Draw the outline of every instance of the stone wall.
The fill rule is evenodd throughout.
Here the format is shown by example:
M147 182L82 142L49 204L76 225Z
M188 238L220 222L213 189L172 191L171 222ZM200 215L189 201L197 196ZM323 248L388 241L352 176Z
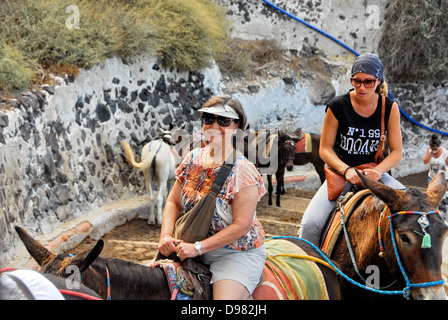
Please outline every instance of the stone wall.
M123 139L129 142L138 156L144 144L157 137L157 126L167 130L170 125L188 123L190 131L199 114L196 110L216 91L220 79L219 70L214 66L202 72L176 73L160 68L153 58L141 57L128 62L117 59L111 59L89 70L82 70L76 78L55 78L56 84L20 94L17 99L9 101L11 108L0 108L0 221L0 266L11 257L18 240L13 225L20 225L36 235L49 233L63 223L99 206L119 200L135 197L146 193L142 174L131 167L126 161L119 141Z
M448 149L448 82L443 84L439 83L420 83L398 84L389 84L390 91L397 101L403 112L416 122L410 121L402 112L401 117L401 123L403 139L403 161L395 171L397 175L402 176L412 173L416 173L429 170L429 165L423 165L423 159L429 146L428 143L433 133L437 134L442 141L442 146ZM445 133L445 135L426 129L414 122L419 123L429 128Z
M362 1L330 0L326 1L318 0L298 0L294 1L272 0L269 2L302 20L328 33L359 53L376 51L378 42L381 36L381 27L389 2L388 0L368 0ZM228 14L233 23L233 36L249 40L275 39L282 48L304 55L315 54L322 51L329 57L341 60L352 58L350 53L332 40L283 14L273 8L262 1L256 0L216 0L216 2L228 8Z

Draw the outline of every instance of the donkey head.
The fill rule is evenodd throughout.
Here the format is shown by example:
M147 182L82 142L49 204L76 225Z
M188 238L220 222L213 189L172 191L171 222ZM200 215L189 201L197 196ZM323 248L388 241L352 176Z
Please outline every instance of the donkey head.
M66 273L67 267L73 265L77 267L81 273L87 269L92 264L102 251L104 244L103 240L99 240L93 249L84 251L73 256L66 254L60 254L56 255L30 236L25 230L17 226L16 225L15 229L26 248L29 253L40 266L41 267L40 272L55 274L64 277L68 277L71 273Z
M174 128L170 130L163 130L162 128L158 127L159 138L160 137L166 143L172 146L176 145L176 142L173 136L173 132Z
M300 135L285 133L283 131L279 131L278 135L279 139L279 144L278 142L279 150L279 154L281 157L280 161L282 165L285 165L288 171L293 171L294 163L296 146L295 144L299 141L303 139L304 135Z
M385 255L389 268L393 274L401 273L397 264L391 238L395 237L398 253L406 273L411 283L422 283L441 280L442 250L443 243L448 233L448 227L439 214L424 215L429 225L424 229L419 220L423 215L419 214L399 214L392 218L384 217L382 223L386 227L384 237ZM378 182L369 179L358 172L363 184L388 206L391 215L402 211L415 212L429 212L436 211L440 204L447 190L445 176L442 172L434 178L425 192L412 188L406 190L396 190ZM433 286L425 288L412 288L412 297L419 299L447 299L442 286ZM430 246L423 246L425 233L429 233ZM389 222L391 223L395 234L391 234Z

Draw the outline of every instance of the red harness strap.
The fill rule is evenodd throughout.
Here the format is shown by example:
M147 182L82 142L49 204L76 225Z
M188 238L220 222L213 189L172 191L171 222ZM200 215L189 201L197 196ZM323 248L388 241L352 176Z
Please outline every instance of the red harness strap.
M60 293L64 295L69 295L74 296L87 300L103 300L100 298L98 298L85 293L77 292L72 291L63 289L59 289Z

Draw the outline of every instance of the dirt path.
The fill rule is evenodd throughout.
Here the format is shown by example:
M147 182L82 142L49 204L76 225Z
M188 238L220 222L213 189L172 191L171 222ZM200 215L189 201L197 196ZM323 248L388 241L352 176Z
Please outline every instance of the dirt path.
M160 228L153 226L149 226L146 219L136 218L126 224L116 228L106 234L103 238L105 245L101 256L119 258L144 264L153 259L156 255ZM262 224L267 237L279 235L286 236L297 236L298 228L303 214L314 193L313 191L306 191L298 189L287 189L286 194L281 197L281 207L272 206L268 206L267 201L267 194L263 197L257 208L258 217ZM426 188L426 173L414 175L399 179L405 186L417 186ZM87 238L79 246L69 251L75 253L92 248L96 241Z

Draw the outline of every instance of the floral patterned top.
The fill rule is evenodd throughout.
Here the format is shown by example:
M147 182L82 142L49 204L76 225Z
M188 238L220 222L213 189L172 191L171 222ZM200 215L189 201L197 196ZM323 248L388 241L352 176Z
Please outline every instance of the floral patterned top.
M236 160L231 171L218 195L214 213L208 236L212 236L229 225L233 222L233 217L232 204L235 194L244 188L253 185L257 185L258 189L258 202L266 192L263 181L259 173L253 164L241 154ZM176 179L182 184L181 203L183 209L182 213L185 213L192 209L209 190L221 166L216 166L207 168L203 166L201 159L208 148L206 147L192 150L186 157L176 170ZM254 212L254 217L250 231L244 236L229 245L225 246L226 248L244 251L260 247L264 242L264 231Z

